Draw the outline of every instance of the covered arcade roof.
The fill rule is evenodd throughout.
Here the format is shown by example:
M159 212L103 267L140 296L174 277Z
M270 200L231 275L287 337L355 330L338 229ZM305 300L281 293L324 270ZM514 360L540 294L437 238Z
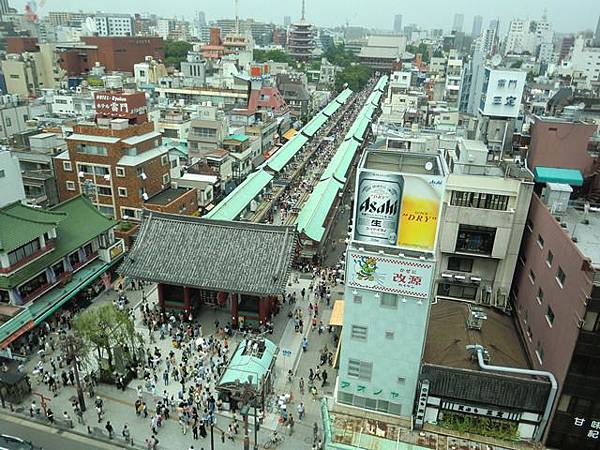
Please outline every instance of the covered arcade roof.
M161 283L261 296L276 295L284 292L296 244L296 234L293 227L201 219L195 217L146 212L138 236L132 249L119 270L126 276Z

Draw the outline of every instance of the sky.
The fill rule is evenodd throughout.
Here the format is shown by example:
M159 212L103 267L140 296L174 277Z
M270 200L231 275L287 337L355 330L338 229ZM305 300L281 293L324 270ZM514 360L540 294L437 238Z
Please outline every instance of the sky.
M392 29L394 14L403 14L402 26L414 23L427 29L434 28L451 29L454 13L461 13L465 15L463 31L470 32L474 15L484 16L484 26L491 18L499 17L504 31L511 18L516 17L535 19L541 17L545 8L555 31L562 33L595 29L600 12L600 0L441 0L414 1L400 0L306 0L306 19L319 26L340 26L347 22L352 26L364 26L369 28ZM234 17L234 0L106 0L90 3L79 0L37 0L38 5L43 4L37 14L43 16L50 10L89 10L100 8L105 12L141 12L154 13L160 16L192 19L196 11L205 11L207 20ZM289 15L293 20L300 18L301 0L239 0L240 17L282 24L284 16ZM23 12L27 1L23 0L9 0L10 5Z

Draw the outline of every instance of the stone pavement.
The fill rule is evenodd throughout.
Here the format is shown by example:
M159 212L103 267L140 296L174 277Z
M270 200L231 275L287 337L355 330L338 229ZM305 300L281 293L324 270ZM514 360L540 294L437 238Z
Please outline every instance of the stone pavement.
M293 399L288 408L296 420L293 434L288 437L289 429L281 430L277 411L269 411L257 435L260 448L277 427L286 435L286 441L280 448L300 450L312 448L312 424L316 421L321 429L319 402L311 400L308 391L308 369L317 365L320 350L326 343L333 350L332 336L326 332L319 336L317 331L310 329L308 298L313 299L312 293L307 293L307 299L302 302L300 292L303 287L308 291L311 279L309 273L298 276L298 281L288 285L288 292L295 291L298 300L294 308L302 308L306 322L303 333L295 333L293 320L288 319L288 313L292 307L286 303L274 320L274 334L265 336L280 345L280 352L275 365L274 394L292 393ZM119 391L113 386L103 384L97 387L96 392L103 400L106 413L103 421L99 423L96 417L93 400L86 395L88 409L84 415L85 423L79 424L74 418L70 400L76 396L75 389L70 386L60 389L55 398L44 384L39 384L32 378L34 396L16 407L17 412L28 416L30 402L34 399L40 404L40 394L48 398L49 407L54 411L57 423L64 426L62 415L65 410L73 420L74 431L107 438L107 433L104 427L107 419L113 425L116 435L114 440L119 448L127 448L120 434L123 426L127 423L135 446L143 446L144 440L151 436L149 420L136 416L134 406L137 395L136 387L140 384L140 380L133 380L125 391ZM190 429L184 436L175 413L159 430L157 437L160 441L159 448L166 450L187 450L191 444L195 449L210 448L210 438L193 443ZM234 442L228 440L222 443L222 430L226 430L231 418L227 412L218 414L215 430L215 449L239 449L242 445L243 425ZM204 335L214 333L216 319L225 324L230 314L225 310L204 308L197 320L201 323ZM177 394L179 383L171 383L165 386L160 376L155 395L143 388L143 397L151 412L165 389L171 394ZM143 333L150 349L157 345L165 355L171 348L170 340L157 340L153 343L148 342L148 331L141 324L139 311L135 310L136 328ZM91 307L113 300L118 295L112 291L100 295ZM304 401L306 409L306 417L301 423L298 419L296 407L299 401ZM141 301L142 291L126 291L131 302L134 306ZM157 301L156 289L147 285L145 292L150 304ZM331 310L326 308L324 301L320 310L321 319L327 325ZM336 375L328 367L329 381L324 394L330 393ZM301 375L307 384L304 396L299 393L298 380ZM288 382L287 373L290 368L298 373L291 386ZM302 352L302 339L305 335L309 339L308 352ZM234 337L229 347L232 353L241 337ZM252 448L254 441L253 423L250 419L250 439ZM36 357L25 365L30 369L38 362ZM332 304L339 294L332 292ZM318 381L319 396L323 394ZM42 417L33 420L46 421Z

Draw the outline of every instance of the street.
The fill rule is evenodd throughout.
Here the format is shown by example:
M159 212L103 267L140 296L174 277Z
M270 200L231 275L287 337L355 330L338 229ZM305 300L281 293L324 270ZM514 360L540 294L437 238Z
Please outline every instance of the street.
M88 437L51 427L24 419L0 413L0 434L5 434L17 437L31 442L35 446L41 447L45 450L79 450L84 448L87 450L114 450L124 448L117 445L110 445Z

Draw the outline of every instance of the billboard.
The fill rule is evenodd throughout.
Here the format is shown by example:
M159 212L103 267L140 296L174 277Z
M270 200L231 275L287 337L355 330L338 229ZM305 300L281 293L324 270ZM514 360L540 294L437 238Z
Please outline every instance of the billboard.
M353 239L356 241L380 245L404 248L419 251L434 252L439 222L440 209L444 192L444 176L386 172L368 169L360 169L357 178Z
M94 96L96 114L116 118L133 118L147 113L147 104L144 92L126 93L96 92Z
M426 299L429 295L434 269L434 262L415 259L350 250L348 253L346 281L347 286L381 292Z

